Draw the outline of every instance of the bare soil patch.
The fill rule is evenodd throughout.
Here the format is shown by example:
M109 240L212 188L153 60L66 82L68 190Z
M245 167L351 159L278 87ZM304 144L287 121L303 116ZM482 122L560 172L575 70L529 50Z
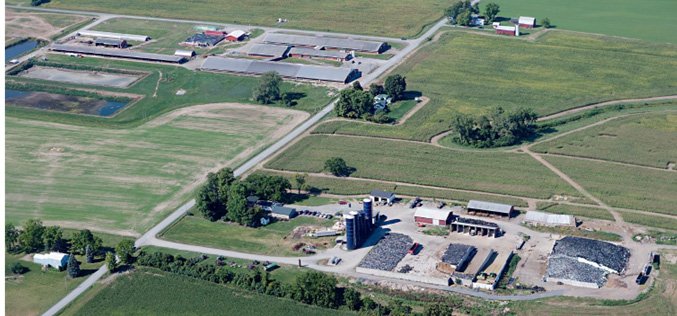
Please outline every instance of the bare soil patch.
M6 37L15 38L24 38L29 37L47 40L52 36L59 33L59 32L66 27L58 27L51 24L41 16L45 14L30 12L19 12L9 9L5 10L5 31ZM74 24L85 21L88 18L81 16L73 16Z
M140 75L93 71L83 71L67 69L63 69L50 67L35 66L19 74L18 76L51 81L64 82L78 84L94 85L121 88L127 88L144 76Z

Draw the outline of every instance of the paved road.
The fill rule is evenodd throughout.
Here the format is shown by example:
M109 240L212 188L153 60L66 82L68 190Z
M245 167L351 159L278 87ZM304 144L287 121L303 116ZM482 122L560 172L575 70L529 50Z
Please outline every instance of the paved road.
M97 281L106 274L108 270L106 265L102 265L96 272L91 275L82 283L65 297L63 298L49 309L42 315L55 315L59 312L69 304L90 287Z

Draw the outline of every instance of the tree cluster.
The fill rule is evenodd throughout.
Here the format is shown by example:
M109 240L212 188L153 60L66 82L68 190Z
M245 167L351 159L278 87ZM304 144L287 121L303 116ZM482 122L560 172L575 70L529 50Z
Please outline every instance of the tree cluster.
M265 72L260 78L258 86L255 87L253 91L253 99L258 102L262 104L268 104L273 103L281 99L280 85L282 82L282 78L278 73L274 72Z
M311 271L303 273L297 276L294 282L284 283L271 279L269 273L253 266L247 269L226 265L220 257L216 259L216 264L207 264L202 262L208 258L204 255L191 258L186 258L158 252L148 253L142 251L136 259L137 264L158 269L163 271L216 283L230 285L263 294L292 299L306 304L335 309L345 306L348 310L359 311L365 315L409 315L412 308L399 302L386 306L380 305L368 297L363 297L359 291L349 287L345 288L337 286L338 281L335 277L321 272ZM425 314L429 315L440 315L438 314Z
M334 109L337 116L355 119L363 117L371 113L373 106L373 97L369 92L358 89L354 89L345 89L340 92L339 98Z
M404 96L406 89L407 84L406 83L406 77L402 76L398 74L394 74L387 77L384 84L384 89L383 89L388 96L391 97L393 102L401 100Z
M203 216L211 221L222 220L235 222L241 225L254 225L256 220L261 214L261 208L255 205L248 205L246 198L250 195L255 195L264 200L281 201L286 200L287 190L291 189L291 183L284 177L258 174L251 175L245 180L241 180L234 177L232 169L225 168L215 173L209 173L205 184L199 189L196 199L196 208Z
M520 109L513 111L506 111L499 107L493 110L487 115L474 116L462 115L456 116L452 123L452 127L455 133L453 140L460 144L483 148L506 146L514 145L529 137L533 136L536 130L535 123L537 116L533 110L529 109Z
M491 2L493 3L488 3L485 8L484 14L486 18L488 23L492 23L493 22L500 11L500 7L498 4Z
M374 97L381 94L386 94L391 97L393 102L402 99L406 90L406 78L398 74L386 77L385 85L371 84L366 92L358 81L354 82L351 89L345 89L340 92L339 99L334 109L336 116L354 119L360 118L377 123L391 123L393 120L383 112L374 113Z
M470 0L463 0L453 4L445 10L445 16L449 17L452 24L465 26L469 26L471 21L472 14L478 14L480 11L479 6L479 2L473 5Z
M337 157L333 157L325 160L324 170L328 171L335 176L340 177L349 176L352 170L347 164L343 158Z
M31 6L40 6L42 4L48 3L51 1L49 0L31 0Z
M45 227L39 219L29 219L24 224L21 230L10 223L6 224L5 229L5 243L8 252L22 252L31 253L41 251L65 251L67 247L67 243L63 236L63 232L61 228L57 226L53 226Z

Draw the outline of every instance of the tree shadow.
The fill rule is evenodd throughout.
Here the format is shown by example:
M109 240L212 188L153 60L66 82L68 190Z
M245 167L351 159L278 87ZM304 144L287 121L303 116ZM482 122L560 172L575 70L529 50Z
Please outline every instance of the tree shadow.
M418 97L420 97L422 96L422 92L418 91L405 91L402 96L402 100L413 100Z
M303 92L286 92L286 94L290 101L290 106L295 106L299 103L297 101L307 96L307 94Z

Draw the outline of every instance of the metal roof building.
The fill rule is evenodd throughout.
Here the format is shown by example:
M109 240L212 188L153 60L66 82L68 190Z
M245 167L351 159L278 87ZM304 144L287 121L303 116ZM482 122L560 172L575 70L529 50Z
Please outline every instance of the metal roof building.
M575 221L574 217L570 215L558 214L552 214L536 211L527 211L525 218L526 222L539 225L556 226L575 226Z
M350 54L346 52L342 52L329 50L321 50L303 47L293 47L289 52L289 56L306 57L313 57L330 59L341 60L345 60L349 59Z
M416 223L421 224L426 224L433 225L444 226L448 225L451 219L452 213L450 210L446 210L436 209L424 207L418 207L415 212L414 217Z
M55 252L51 252L47 254L35 254L33 258L33 262L45 266L50 266L54 268L59 269L66 267L67 263L69 259L69 255L65 253Z
M267 43L286 44L294 46L317 47L323 47L333 49L340 49L351 50L374 53L381 53L385 48L385 43L381 42L358 40L342 38L324 37L313 36L295 35L275 33L271 33L266 35L263 41Z
M203 63L200 69L205 70L259 75L268 72L277 72L280 76L293 79L306 80L319 80L346 83L360 76L356 69L321 66L316 66L286 63L256 60L251 60L211 56L210 55Z
M297 215L296 209L282 206L274 205L273 205L271 209L271 216L279 218L288 219L290 219L296 217Z
M128 34L118 33L107 32L88 30L82 30L78 31L77 35L82 36L98 37L118 39L122 40L135 41L143 42L151 39L149 36L143 35Z
M472 259L477 252L477 248L473 246L469 245L461 244L450 244L445 251L441 259L441 264L438 264L438 270L448 273L452 273L457 270L459 271L463 271L467 265Z
M526 17L520 16L518 20L518 23L520 27L533 28L536 24L536 19L533 17Z
M209 35L202 33L197 33L192 35L188 38L182 43L183 45L196 46L204 47L213 46L217 44L223 40L226 37L222 35Z
M467 206L467 210L470 212L479 212L499 215L511 217L510 216L514 208L512 205L508 205L504 204L474 200L470 200Z
M160 62L181 63L185 61L185 58L181 56L147 53L129 50L99 48L87 46L52 44L50 50L61 52L75 53L108 57L123 58L150 61Z
M174 55L183 57L190 58L194 57L196 55L195 51L191 50L175 50L175 51Z
M266 57L281 58L286 56L287 51L289 48L288 46L267 44L254 44L247 50L247 54L253 56L261 56Z
M370 194L370 197L374 202L385 201L388 203L393 203L396 197L394 193L392 192L385 191L379 190L372 190Z

